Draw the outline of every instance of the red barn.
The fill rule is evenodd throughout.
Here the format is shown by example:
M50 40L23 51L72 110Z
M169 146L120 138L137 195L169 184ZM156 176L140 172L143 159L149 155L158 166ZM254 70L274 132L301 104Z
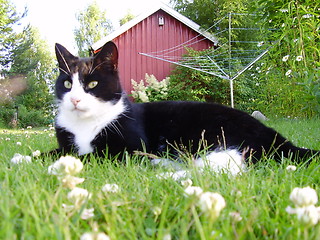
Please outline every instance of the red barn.
M200 26L171 8L162 4L138 16L120 27L109 35L92 45L93 50L98 51L107 41L112 41L117 45L119 53L119 73L122 86L126 92L130 94L132 89L131 83L131 79L138 81L145 78L146 73L154 75L159 81L170 75L172 68L171 63L144 56L138 53L150 53L172 48L180 45L192 39L196 43L189 46L196 50L202 50L214 46L216 42L212 36L200 32ZM173 53L176 55L182 55L186 53L184 47Z

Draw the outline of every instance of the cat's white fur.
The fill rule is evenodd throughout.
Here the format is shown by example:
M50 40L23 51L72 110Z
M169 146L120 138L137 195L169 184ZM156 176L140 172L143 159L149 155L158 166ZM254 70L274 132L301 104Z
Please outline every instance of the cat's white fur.
M201 172L205 169L207 169L217 173L225 173L229 174L233 176L243 173L246 169L245 162L244 164L242 153L235 149L228 149L224 150L218 150L210 153L203 157L200 157L193 162L195 167ZM185 170L185 165L177 162L174 162L168 159L152 159L152 164L167 168L177 170L173 172L166 172L158 174L158 178L163 179L171 178L175 180L180 180L184 178L192 177L191 170Z
M92 95L85 92L80 82L78 72L72 76L72 89L64 95L62 101L60 102L56 122L57 125L74 134L75 138L74 139L75 146L77 146L79 155L90 153L94 150L93 149L91 142L101 130L115 121L122 114L126 111L126 109L122 98L116 103L102 101ZM76 107L73 103L73 101L79 101Z
M201 168L207 168L212 170L215 172L225 172L229 173L233 175L241 174L245 168L245 162L244 164L242 153L240 152L236 149L225 149L227 150L215 151L210 153L204 157L198 158L194 163L196 167Z

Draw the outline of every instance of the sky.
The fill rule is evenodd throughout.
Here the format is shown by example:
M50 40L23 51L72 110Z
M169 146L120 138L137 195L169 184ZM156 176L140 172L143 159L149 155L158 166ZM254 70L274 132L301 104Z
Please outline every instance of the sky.
M73 31L77 25L76 13L85 9L88 5L95 0L11 0L14 6L15 5L18 12L23 12L26 6L28 10L28 15L22 20L22 25L29 23L33 26L38 28L42 38L48 42L50 48L54 51L54 45L56 42L61 44L67 48L72 53L76 54L76 45L74 38ZM101 9L106 11L107 18L111 20L115 29L119 26L119 20L123 17L130 11L132 14L137 15L143 12L157 3L161 1L159 0L96 0ZM169 4L170 0L161 0L165 4Z

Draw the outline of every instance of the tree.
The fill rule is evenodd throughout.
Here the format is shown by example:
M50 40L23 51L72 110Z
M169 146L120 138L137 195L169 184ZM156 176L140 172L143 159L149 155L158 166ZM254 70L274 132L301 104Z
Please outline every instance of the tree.
M85 9L77 14L77 18L79 22L79 27L74 30L75 40L78 47L78 52L79 56L83 57L88 56L90 49L91 45L95 42L99 40L104 36L108 34L113 28L111 23L106 17L106 11L101 11L96 1L95 1Z
M14 6L7 0L0 0L0 56L1 72L5 69L9 68L11 53L15 40L15 35L12 27L25 15L23 13L20 17L17 13Z
M121 26L135 18L135 16L131 13L130 9L125 16L119 20L120 26Z
M17 96L11 96L12 100L0 109L0 117L6 119L6 123L11 120L16 107L19 107L19 126L25 127L29 125L36 126L44 125L52 120L53 98L52 90L50 90L50 86L52 86L52 81L56 78L55 63L53 54L50 52L46 42L41 39L38 30L28 25L22 32L17 34L17 40L11 54L10 63L11 66L7 73L8 78L7 82L8 82L7 86L11 86L10 79L18 79L14 76L22 76L26 82L26 89Z
M239 13L247 12L250 5L255 2L251 0L192 0L194 1L186 0L171 0L175 7L175 9L185 16L186 16L197 23L203 28L206 29L210 27L219 20L225 16L230 12Z

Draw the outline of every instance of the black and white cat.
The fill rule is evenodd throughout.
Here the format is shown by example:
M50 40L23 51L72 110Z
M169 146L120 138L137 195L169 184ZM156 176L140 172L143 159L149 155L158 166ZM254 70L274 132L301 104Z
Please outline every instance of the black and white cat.
M130 102L120 85L117 67L118 63L118 51L114 43L108 41L96 56L89 58L81 58L74 56L61 45L56 44L56 54L59 64L60 74L56 82L56 94L58 101L58 111L55 124L59 148L54 152L85 154L94 153L100 156L108 155L115 156L126 151L130 153L136 150L145 151L156 154L168 151L175 154L176 149L183 145L194 155L201 145L200 140L205 140L211 150L228 148L237 149L240 153L244 153L246 158L252 157L253 162L259 160L264 153L275 153L276 158L281 156L288 157L290 153L294 154L297 158L310 157L319 152L296 147L274 130L265 126L249 115L241 111L217 104L193 102L159 102L138 104Z

